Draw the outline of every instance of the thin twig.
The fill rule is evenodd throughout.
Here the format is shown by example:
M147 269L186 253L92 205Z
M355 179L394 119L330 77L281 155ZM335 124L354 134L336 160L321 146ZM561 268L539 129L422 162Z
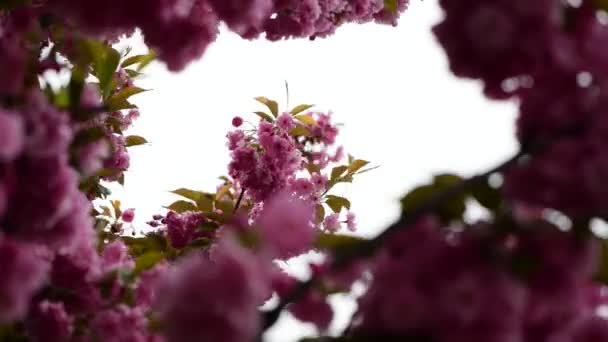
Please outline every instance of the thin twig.
M289 86L287 80L285 80L286 97L286 106L288 110L289 108L290 97Z
M242 189L235 205L235 207L233 211L233 214L235 214L239 208L241 203L244 196L245 189Z

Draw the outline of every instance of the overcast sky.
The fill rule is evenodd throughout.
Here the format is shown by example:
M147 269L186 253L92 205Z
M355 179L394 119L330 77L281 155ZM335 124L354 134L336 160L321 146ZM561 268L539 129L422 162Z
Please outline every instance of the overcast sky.
M132 164L124 188L115 190L115 197L121 199L124 207L136 207L137 224L142 224L173 199L166 191L181 187L214 191L218 176L225 174L228 161L225 136L234 115L256 121L251 111L263 109L252 98L259 95L273 98L286 107L285 80L290 86L290 106L302 103L318 104L319 108L333 111L335 120L344 124L339 140L350 154L381 166L377 170L360 176L354 183L341 189L351 200L359 222L359 233L366 236L375 235L399 215L398 199L411 187L430 178L433 173L449 171L467 175L489 168L515 153L514 122L515 112L513 103L491 102L483 98L479 83L456 79L449 74L446 58L430 31L431 26L442 18L436 1L413 0L409 10L404 14L397 28L369 24L344 26L331 38L316 41L294 40L273 43L262 41L245 41L225 30L201 60L178 74L169 73L162 65L154 64L147 69L148 76L137 85L154 90L133 98L143 115L129 133L145 136L151 144L131 149ZM268 337L268 341L289 342L312 330L308 327L295 326L291 320L284 318ZM353 307L347 301L341 300L335 327L343 325Z

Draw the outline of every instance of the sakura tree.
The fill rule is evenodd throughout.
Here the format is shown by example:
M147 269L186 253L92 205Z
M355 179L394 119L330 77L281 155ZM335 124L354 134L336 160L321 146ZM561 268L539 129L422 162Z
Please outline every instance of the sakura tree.
M608 244L591 230L592 223L606 219L608 160L608 119L602 116L608 102L608 3L600 0L440 0L445 16L432 30L445 50L454 75L480 80L488 98L518 102L519 152L501 165L468 178L452 174L433 175L431 182L416 188L402 198L402 217L375 238L367 239L344 233L357 230L350 201L337 191L338 183L351 182L374 168L368 161L351 156L335 142L340 130L329 114L306 104L285 108L272 99L256 97L262 110L230 118L233 129L225 135L230 162L215 190L179 188L172 192L182 198L151 218L142 234L127 234L123 227L134 220L135 211L109 199L108 182L123 183L130 164L129 149L147 142L146 138L124 133L141 114L130 98L146 90L136 85L147 64L157 58L175 72L203 56L223 25L245 39L326 38L343 24L371 22L394 25L409 3L405 0L144 0L95 2L72 0L0 0L0 317L0 341L203 341L242 342L263 340L263 334L287 310L300 321L315 324L319 334L303 341L405 341L420 342L483 341L528 342L549 341L596 342L608 340L606 286L608 279ZM350 292L356 282L366 287L352 321L340 336L326 336L334 312L327 299L336 294ZM322 263L311 263L312 277L302 282L291 276L278 263L311 251L325 255ZM112 45L140 29L150 52L138 56ZM463 218L471 202L487 208L488 218L472 222Z

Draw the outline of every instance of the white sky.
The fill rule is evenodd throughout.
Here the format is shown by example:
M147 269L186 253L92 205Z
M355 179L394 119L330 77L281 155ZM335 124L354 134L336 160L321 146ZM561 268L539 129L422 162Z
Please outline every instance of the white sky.
M290 85L290 107L302 103L312 103L333 111L335 120L345 124L339 139L349 153L380 166L377 170L360 176L354 183L343 188L358 216L360 235L375 235L399 215L398 198L415 185L428 180L433 173L448 171L468 175L488 168L510 156L517 149L514 134L515 105L488 101L483 98L479 83L454 79L448 71L446 58L429 30L441 17L437 2L413 0L409 10L403 15L398 28L370 24L342 26L333 37L317 41L295 40L273 43L260 40L250 42L224 31L201 60L179 74L168 73L162 65L153 64L145 71L149 75L137 85L154 90L134 97L142 115L130 133L145 136L151 144L130 149L132 163L124 189L116 189L115 196L123 201L123 207L136 207L136 224L142 224L174 198L166 192L181 187L214 191L218 175L225 174L228 161L225 137L234 114L253 121L258 118L250 112L262 109L252 98L258 95L278 100L282 107L286 107L284 81ZM311 331L309 327L296 326L290 319L282 319L275 330L267 335L267 341L290 342ZM335 327L343 326L352 308L349 301L340 301Z

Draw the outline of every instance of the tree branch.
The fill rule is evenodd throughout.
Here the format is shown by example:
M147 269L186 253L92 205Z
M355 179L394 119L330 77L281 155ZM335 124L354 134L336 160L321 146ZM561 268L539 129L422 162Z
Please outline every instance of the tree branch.
M487 181L488 177L495 173L504 171L520 160L520 158L529 153L522 149L515 155L499 165L483 173L471 177L433 196L427 201L414 210L410 211L407 215L402 215L401 218L376 237L351 249L334 256L334 261L331 267L335 270L340 269L348 265L353 260L365 257L370 257L391 237L396 233L409 227L415 223L423 216L433 211L446 202L461 194L472 186L483 181ZM282 311L291 303L301 298L313 287L318 280L316 276L312 276L309 280L298 283L288 296L284 297L275 308L264 313L264 319L263 330L266 330L276 323Z

